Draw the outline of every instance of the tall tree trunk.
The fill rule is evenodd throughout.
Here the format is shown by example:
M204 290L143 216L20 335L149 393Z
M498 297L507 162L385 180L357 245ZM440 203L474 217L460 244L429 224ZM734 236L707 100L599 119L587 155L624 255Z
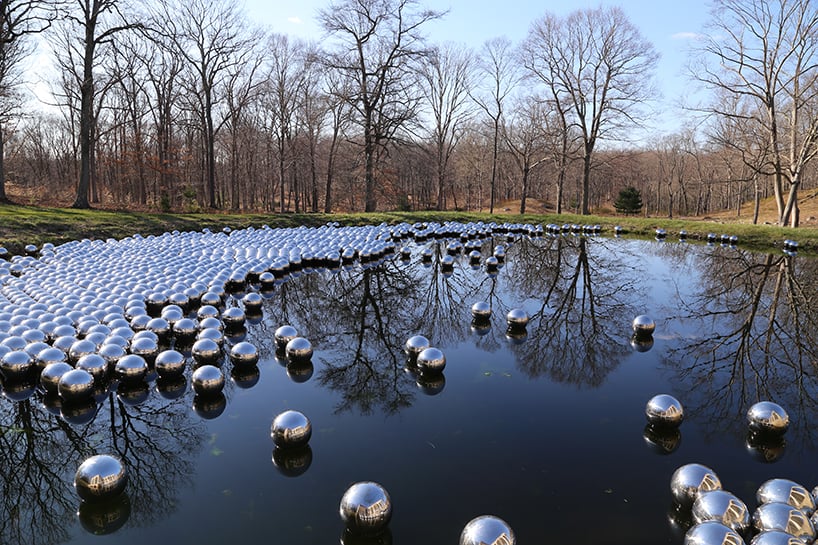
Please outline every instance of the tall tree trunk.
M85 28L85 43L83 63L83 80L80 87L81 97L80 124L80 174L76 197L72 207L79 209L90 209L89 195L91 172L91 162L94 115L93 114L94 81L93 76L93 62L95 46L95 22L87 21Z
M4 158L4 135L3 126L0 122L0 202L5 204L10 203L10 201L7 196L5 188L5 181Z

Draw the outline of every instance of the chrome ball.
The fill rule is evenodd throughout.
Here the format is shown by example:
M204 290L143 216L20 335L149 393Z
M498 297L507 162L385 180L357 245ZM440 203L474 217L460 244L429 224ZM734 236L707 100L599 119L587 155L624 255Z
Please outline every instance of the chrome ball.
M243 326L246 319L245 313L240 307L231 307L226 309L222 314L221 319L226 328L237 328Z
M183 374L186 366L185 356L178 351L169 349L161 352L157 355L155 362L155 368L160 377L178 377Z
M96 383L101 383L104 379L108 370L108 365L106 360L98 354L89 354L80 358L76 365L76 369L81 369L86 371L93 376Z
M211 365L217 363L221 358L222 353L221 348L217 342L208 338L204 338L196 341L191 348L191 353L195 362L200 365L209 364Z
M94 390L94 379L92 375L86 371L81 369L73 369L62 374L58 382L58 392L61 398L67 401L77 401L90 398Z
M74 369L71 365L63 361L59 361L48 364L42 371L40 375L40 383L48 394L57 394L59 381L62 375Z
M762 401L751 406L746 415L749 427L751 431L768 434L782 434L786 432L789 426L789 417L786 411L779 405L775 403L767 401Z
M390 521L392 513L392 502L390 496L383 486L375 482L368 481L356 483L349 487L343 495L340 504L340 516L348 528L354 531L364 533L375 533L384 529Z
M471 308L471 312L474 319L479 320L487 320L491 315L491 307L489 303L482 301L473 304Z
M513 531L505 521L493 515L484 515L473 519L466 524L460 536L459 545L491 545L495 544L512 545L516 545L516 537Z
M707 521L695 525L689 529L685 535L684 541L684 545L745 545L742 537L735 531L717 521Z
M421 335L416 335L409 338L406 342L404 348L405 351L410 357L415 358L424 350L430 347L430 344L427 338Z
M313 349L310 341L302 337L295 337L287 343L285 351L288 359L292 361L303 361L311 359L313 353Z
M716 521L721 523L739 533L745 533L750 527L750 513L745 503L731 493L723 490L700 492L692 507L692 514L695 522Z
M276 446L282 448L292 448L301 447L307 444L311 437L312 429L310 421L305 415L298 411L292 410L288 410L278 415L272 422L271 431L271 437Z
M816 537L816 531L808 516L800 510L788 504L775 502L760 505L754 512L752 518L754 527L759 531L770 530L777 530L786 532L808 543L814 541Z
M276 343L279 348L284 349L290 341L298 336L298 332L293 326L289 325L284 325L275 330L274 336Z
M677 399L670 395L666 394L660 394L651 398L648 402L645 409L646 416L649 423L656 426L678 427L682 422L684 418L684 413L682 405Z
M225 378L221 370L215 366L206 364L199 367L193 372L191 380L194 391L199 395L204 396L210 396L221 393L225 384Z
M35 365L43 369L52 363L63 362L67 362L67 354L58 348L48 347L50 348L44 349L37 354L35 358Z
M507 324L510 328L522 328L526 327L529 321L529 317L527 312L522 309L510 309L506 316Z
M229 358L234 365L239 365L248 366L258 364L259 356L258 351L254 345L246 341L242 341L234 345L230 349Z
M750 545L804 545L804 541L797 538L788 533L778 530L766 530L760 532L752 538Z
M446 365L446 358L442 351L434 347L429 347L420 352L417 357L417 365L422 374L438 374L442 372Z
M196 321L190 318L181 318L173 323L172 328L173 335L178 339L187 340L192 339L196 334L198 330L198 325Z
M68 360L70 363L75 365L83 356L96 353L97 351L97 347L95 343L86 339L75 341L70 347L68 351Z
M722 489L722 485L720 480L713 470L703 465L694 463L690 463L677 468L674 472L671 478L671 492L674 499L679 505L692 505L701 492Z
M804 512L807 516L811 516L816 510L816 505L815 500L810 491L800 484L790 480L778 478L774 478L766 481L759 488L756 493L756 499L759 504L774 503L786 503Z
M7 380L12 380L24 377L31 371L34 365L34 361L24 350L12 350L3 355L0 359L0 371Z
M148 371L148 365L145 359L141 356L133 354L126 354L117 361L114 370L117 377L122 381L138 381L144 379Z
M108 455L96 455L85 460L78 468L74 480L74 486L81 499L85 501L99 501L115 497L123 492L127 484L127 473L125 468L118 458Z
M632 325L633 331L638 337L648 337L652 336L655 330L655 323L651 318L645 315L639 315L633 319Z

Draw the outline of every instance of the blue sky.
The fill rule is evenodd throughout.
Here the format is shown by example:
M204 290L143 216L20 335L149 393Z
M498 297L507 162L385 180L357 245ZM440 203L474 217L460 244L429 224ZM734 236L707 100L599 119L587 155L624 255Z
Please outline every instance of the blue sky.
M621 6L631 21L654 46L661 56L657 70L658 86L663 95L660 108L666 112L674 108L692 86L684 73L689 48L695 35L702 33L708 18L709 2L698 0L621 0L612 2L583 0L421 0L422 5L437 10L450 10L446 17L428 27L429 38L434 42L454 41L478 48L489 38L504 35L517 44L525 37L531 22L548 12L564 15L577 9L614 5ZM321 31L315 20L316 10L329 4L327 0L246 0L245 4L248 16L254 21L273 31L310 39L320 39Z

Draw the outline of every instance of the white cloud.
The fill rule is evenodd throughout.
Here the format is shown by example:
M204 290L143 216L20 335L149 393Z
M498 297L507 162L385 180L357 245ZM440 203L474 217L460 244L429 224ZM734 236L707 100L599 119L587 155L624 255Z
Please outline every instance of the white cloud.
M675 40L698 40L703 38L704 36L701 34L693 32L680 32L672 35L671 38Z
M294 24L302 24L303 22L299 17L293 16L287 18L287 21Z

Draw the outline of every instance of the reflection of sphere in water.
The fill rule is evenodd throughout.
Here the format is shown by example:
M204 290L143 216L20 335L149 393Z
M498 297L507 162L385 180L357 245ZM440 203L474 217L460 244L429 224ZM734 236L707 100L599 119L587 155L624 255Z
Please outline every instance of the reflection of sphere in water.
M509 310L506 317L507 325L511 328L525 328L529 321L529 317L527 312L522 309L517 308Z
M644 430L643 436L646 442L653 450L659 454L669 454L677 450L681 442L681 432L677 427L657 426L647 424Z
M191 353L194 360L198 365L210 364L214 364L221 359L221 348L216 341L209 338L202 338L196 341L195 341L191 349Z
M80 523L87 532L96 536L109 535L122 528L129 518L131 510L131 504L128 494L121 494L116 497L107 501L91 502L81 502L77 514Z
M501 543L505 545L516 545L516 537L513 531L507 523L498 517L490 515L483 515L468 522L462 531L459 541L460 545L477 545Z
M746 449L754 458L763 463L772 463L778 461L784 455L786 448L786 441L784 435L775 435L765 434L749 431L745 445Z
M692 514L695 522L699 523L712 520L719 522L739 533L745 533L750 528L750 512L745 503L733 494L723 490L714 490L700 493L692 506Z
M25 378L6 381L2 390L3 396L13 402L19 402L27 400L36 392L36 381L31 377L23 377Z
M238 367L234 367L231 371L231 377L236 385L240 388L245 389L251 388L257 384L260 379L260 369L255 365L245 365Z
M473 320L470 328L472 333L478 336L484 336L491 331L491 324L489 320L483 321Z
M708 521L693 525L685 534L684 545L710 545L714 544L725 545L741 545L745 542L738 533L717 521Z
M148 400L150 392L148 384L143 381L136 381L138 382L120 383L117 388L117 396L124 404L131 406L138 406Z
M196 394L203 396L214 395L219 393L223 390L225 383L225 378L221 370L217 366L206 364L199 367L193 372L191 380L193 388Z
M756 493L756 499L759 504L772 503L776 502L781 503L786 503L802 511L809 516L816 510L816 503L811 493L802 485L796 482L787 479L775 478L766 481L760 486Z
M312 448L308 445L291 448L283 448L276 446L273 451L272 458L273 463L280 473L288 477L296 477L305 473L309 468L312 462L313 457Z
M648 422L656 426L678 427L684 419L684 413L682 405L677 399L670 395L666 394L658 394L650 399L646 405L645 412Z
M430 346L430 344L427 338L421 335L414 335L405 341L404 350L409 356L415 358L424 350Z
M144 358L138 355L132 354L127 354L119 359L115 366L115 372L118 378L123 381L138 381L143 379L146 375L148 371L148 365Z
M528 334L527 330L524 328L513 328L511 327L506 330L506 337L509 342L513 345L521 345L527 340Z
M345 527L340 539L340 545L393 545L393 539L391 531L388 527L374 533L360 533Z
M645 337L641 337L635 334L631 338L630 343L635 352L647 352L653 348L654 344L654 340L652 336Z
M217 418L224 412L227 402L226 398L222 392L211 395L195 395L193 401L193 408L197 415L203 419L210 420Z
M771 434L782 434L786 432L789 426L789 417L786 411L778 404L768 401L762 401L751 406L747 413L747 419L750 430L760 433Z
M288 359L292 361L305 361L311 359L313 353L313 349L310 341L302 337L295 337L287 343L285 351Z
M424 394L432 396L436 395L442 392L445 386L446 381L443 373L437 373L435 374L421 374L417 376L416 384Z
M255 365L259 359L258 351L254 345L248 342L244 341L238 343L231 347L229 355L231 362L235 365L244 365L248 366Z
M48 394L54 394L58 392L58 383L63 374L72 370L74 368L66 362L62 361L47 364L40 375L40 383Z
M74 485L78 495L85 501L95 501L115 497L123 492L127 483L127 474L126 469L118 458L110 455L101 454L93 456L85 460L78 468L74 480Z
M155 368L160 377L177 377L183 374L186 366L184 355L177 351L172 349L161 351L157 356L155 362Z
M496 271L499 266L499 259L495 256L490 256L485 260L485 264L488 271L496 272Z
M807 543L812 543L816 536L815 530L808 516L800 510L786 503L766 503L758 506L752 516L754 526L758 531L769 530L777 530L786 532Z
M491 315L491 308L490 304L484 301L480 301L473 304L471 308L471 312L474 319L479 320L484 320L488 319Z
M58 394L66 401L76 401L89 398L93 392L94 388L94 379L92 375L83 369L73 369L62 374L58 382Z
M273 421L271 427L271 437L276 446L283 448L293 448L303 446L309 442L311 436L312 428L310 421L303 413L293 410L288 410L279 414Z
M62 418L71 425L82 426L91 422L95 417L97 410L97 406L95 400L91 397L76 401L65 401L60 408L60 413Z
M165 399L172 400L177 399L183 396L187 389L187 381L185 377L180 374L176 375L160 376L156 381L156 389L160 396Z
M305 383L311 378L314 372L314 367L311 361L307 360L308 361L299 361L286 363L286 372L288 377L295 383Z
M674 472L671 478L671 492L675 501L682 505L691 505L701 492L713 490L722 490L722 485L720 480L713 470L703 465L695 463L690 463L679 467Z
M275 341L279 348L285 348L290 341L298 336L298 332L293 326L289 325L283 325L276 330L274 334Z
M632 326L634 333L639 337L648 337L654 334L655 328L655 323L651 318L645 315L639 315L633 319Z
M422 374L438 374L442 372L446 365L446 358L442 351L434 347L429 347L420 352L417 357L417 365Z
M371 533L380 531L389 523L392 513L392 501L387 491L380 484L369 481L355 483L348 488L342 497L340 505L340 515L348 528L354 531L364 533Z

